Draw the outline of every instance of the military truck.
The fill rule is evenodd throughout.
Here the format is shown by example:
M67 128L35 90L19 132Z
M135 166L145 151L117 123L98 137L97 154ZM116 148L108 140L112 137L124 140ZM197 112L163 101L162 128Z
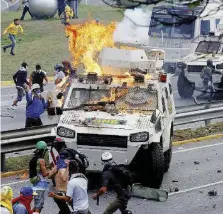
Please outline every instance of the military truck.
M207 64L207 60L211 59L213 62L213 81L216 93L215 94L215 99L223 99L223 42L223 38L222 34L218 36L210 32L209 36L200 36L193 40L192 45L194 47L194 52L188 55L181 60L183 61L178 63L178 67L176 72L179 74L177 86L179 95L183 98L188 98L192 97L195 91L202 91L202 79L200 78L200 74L202 70ZM198 81L194 81L196 76L197 76Z
M80 75L85 69L78 68L77 76L73 81L66 97L63 109L63 113L60 118L58 125L52 132L59 138L63 138L68 147L75 149L85 154L88 158L90 163L88 171L101 172L103 168L101 160L101 156L104 151L108 151L112 153L115 164L127 164L134 174L136 180L144 185L156 188L160 188L162 182L164 173L168 171L170 165L172 153L172 148L173 126L176 113L172 87L168 76L162 69L165 53L160 49L151 50L146 54L144 50L127 50L115 48L104 48L100 53L98 57L98 62L102 71L100 75L95 71L87 71L88 74Z

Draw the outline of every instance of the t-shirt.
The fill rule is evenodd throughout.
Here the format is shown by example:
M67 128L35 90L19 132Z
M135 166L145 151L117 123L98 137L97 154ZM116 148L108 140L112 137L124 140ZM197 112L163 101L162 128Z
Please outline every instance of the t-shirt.
M28 214L28 212L24 205L19 203L13 205L13 210L14 214Z
M80 174L73 174L70 179L67 186L67 190L66 194L67 196L72 198L73 200L73 206L74 212L76 212L82 210L87 210L89 207L89 203L88 199L87 188L88 182L84 175L79 173ZM80 176L82 177L79 177Z
M37 70L33 72L32 71L31 77L32 75L32 84L35 84L36 83L40 85L41 86L43 86L43 81L46 76L46 72L41 70Z
M61 79L62 80L65 76L64 72L62 71L58 71L60 72L56 72L55 79L56 80L57 79Z

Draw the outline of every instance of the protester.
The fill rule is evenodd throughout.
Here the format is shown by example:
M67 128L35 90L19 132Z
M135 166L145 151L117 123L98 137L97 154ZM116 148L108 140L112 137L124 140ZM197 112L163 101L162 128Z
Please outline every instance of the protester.
M9 186L2 186L1 189L1 196L0 200L1 210L1 214L13 214L13 210L11 201L13 196L13 191L11 187Z
M73 11L74 12L72 18L76 18L77 16L76 12L77 12L76 6L77 8L75 0L66 0L66 4L69 5L69 6Z
M7 32L9 33L9 37L8 37L11 41L12 43L9 45L3 46L3 50L5 53L7 49L10 48L11 48L10 54L14 56L15 55L14 50L16 43L16 35L17 35L19 31L19 29L24 36L24 32L23 29L19 23L19 19L14 19L14 22L9 25L3 33L4 36Z
M13 79L16 86L17 92L17 97L14 101L11 107L11 109L16 109L18 102L22 101L23 97L25 96L24 85L26 84L28 85L29 83L27 79L27 71L28 67L27 63L23 62L21 65L21 68L13 75Z
M69 177L69 173L68 166L65 161L64 159L60 158L56 161L56 166L50 171L49 172L49 176L47 177L52 179L55 175L55 184L56 194L60 196L65 196L66 194L67 188L67 184ZM65 201L60 199L54 198L55 203L58 205L60 212L59 210L59 214L70 214L70 210Z
M63 71L63 66L58 64L56 64L54 68L55 80L55 85L56 85L62 81L65 77L65 73Z
M27 12L28 12L31 17L31 14L29 8L29 0L23 0L22 3L24 5L23 10L22 16L21 16L20 20L24 20L24 18Z
M116 199L112 202L110 204L106 209L103 214L110 214L115 213L118 209L120 210L122 214L127 214L132 212L128 210L127 209L126 211L128 202L131 197L131 192L130 185L131 181L126 179L127 175L124 181L123 177L124 179L123 173L129 173L123 168L119 170L115 163L114 163L112 155L110 152L104 152L102 155L101 159L104 164L105 164L104 167L102 175L102 186L98 192L94 194L93 194L92 198L95 200L100 197L100 196L106 192L109 186L113 188L117 195ZM115 173L118 172L120 173Z
M49 105L51 101L50 100L46 102L45 101L45 100L41 94L40 87L38 84L33 84L30 92L28 89L28 87L25 88L26 94L27 105L26 106L26 122L25 127L40 126L42 125L42 122L40 117L44 112L47 108Z
M44 91L43 86L47 84L48 83L48 79L46 75L46 72L42 70L41 71L41 67L38 63L36 66L36 70L32 72L31 76L30 77L30 89L33 83L34 84L39 84L40 88L41 93L42 92ZM44 82L45 79L45 84Z
M66 5L65 7L65 11L61 14L60 18L62 19L62 22L65 26L70 25L70 20L73 16L74 13L73 12L70 6Z
M79 168L78 163L74 160L73 160L69 162L69 173L71 176L69 181L68 182L66 196L61 196L53 192L49 192L48 196L51 197L62 200L66 202L71 202L69 201L73 200L73 214L90 214L88 198L87 190L88 182L87 178L82 174L77 172L79 172Z
M36 212L40 213L43 208L44 204L44 196L45 192L48 188L48 183L46 178L49 174L49 173L46 168L46 163L44 159L44 157L48 149L47 148L47 144L43 141L39 141L36 145L36 150L35 150L33 158L30 160L29 165L29 175L30 181L33 185L33 190L37 192L38 195L34 196L34 206L33 211Z
M37 195L36 191L35 193L31 187L22 187L20 191L20 196L16 198L12 199L13 208L14 214L33 214L33 212L31 208L31 203L33 199L34 198L32 197Z

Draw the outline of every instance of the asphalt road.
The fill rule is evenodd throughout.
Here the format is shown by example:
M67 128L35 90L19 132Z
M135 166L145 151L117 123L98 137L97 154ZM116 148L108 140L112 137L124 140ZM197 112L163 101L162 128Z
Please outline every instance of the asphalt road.
M1 129L2 131L11 130L22 128L24 128L25 120L25 107L26 103L24 98L21 103L18 104L18 108L15 110L9 109L12 104L14 99L16 98L17 94L15 87L2 87L1 90ZM177 91L177 78L179 77L173 76L171 79L172 84L176 107L192 105L194 105L194 103L193 99L182 99L179 95ZM42 116L43 124L47 125L48 124L57 123L58 119L58 117L57 116L49 117L45 112ZM47 91L52 89L54 84L50 83L45 87L45 91L43 95L44 95L48 92ZM199 76L194 74L194 78L197 82L199 80ZM196 127L197 124L190 124L190 125L186 127ZM13 118L9 117L12 116Z
M206 141L194 144L189 144L182 146L174 147L173 158L169 172L165 174L162 189L166 189L168 191L177 187L179 188L179 192L171 192L167 201L163 202L158 202L134 198L130 200L128 208L135 214L158 214L162 213L173 214L210 214L208 213L217 214L223 214L223 205L222 201L223 197L223 164L222 166L223 158L223 138L218 140ZM100 198L100 206L97 206L95 201L93 201L90 197L92 190L89 193L90 206L93 214L97 214L102 213L108 203L114 198L114 194L110 192ZM13 177L10 178L3 178L1 181L3 186L4 185L8 184L12 186L14 193L14 197L18 196L20 188L25 185L29 185L28 181L17 179ZM52 199L47 197L45 202L47 205L43 210L42 214L48 214L57 213L58 210ZM211 190L216 190L218 194L215 196L209 196L208 193ZM199 161L201 164L194 164L194 161ZM216 172L221 169L220 173Z

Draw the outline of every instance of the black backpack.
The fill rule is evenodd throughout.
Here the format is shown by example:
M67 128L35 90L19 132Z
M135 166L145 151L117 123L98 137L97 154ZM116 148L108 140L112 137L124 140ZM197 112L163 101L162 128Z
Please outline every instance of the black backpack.
M30 161L29 164L29 175L30 181L34 186L39 180L40 182L40 179L38 175L37 168L38 158L35 154Z
M133 182L133 176L132 174L126 165L122 164L118 165L115 165L110 168L112 169L110 169L115 177L116 178L120 181L122 186L124 187L122 188L126 188L128 186L132 186Z
M43 80L45 76L44 72L40 71L34 71L32 74L32 83L35 84L36 83L40 85L40 87L43 83Z
M60 155L62 152L65 157L63 158L70 160L74 160L78 162L79 166L80 173L86 174L86 168L88 168L89 164L89 162L87 156L82 153L79 152L73 149L69 148L65 148L61 150Z

